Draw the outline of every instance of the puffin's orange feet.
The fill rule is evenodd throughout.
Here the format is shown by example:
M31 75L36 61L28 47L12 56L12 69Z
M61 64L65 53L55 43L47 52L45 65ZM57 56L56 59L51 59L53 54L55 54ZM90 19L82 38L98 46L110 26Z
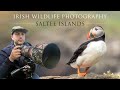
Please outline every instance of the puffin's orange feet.
M86 68L85 72L80 72L80 67L78 66L77 70L78 76L83 77L87 74L89 67Z
M82 73L78 73L78 76L83 77L88 73L86 72Z

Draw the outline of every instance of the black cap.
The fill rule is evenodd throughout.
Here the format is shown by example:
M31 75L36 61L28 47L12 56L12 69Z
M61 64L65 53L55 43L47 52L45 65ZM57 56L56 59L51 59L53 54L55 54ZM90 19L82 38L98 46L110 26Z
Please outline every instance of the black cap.
M14 32L20 32L27 33L28 31L28 30L20 26L14 26L12 29L11 34L13 35Z

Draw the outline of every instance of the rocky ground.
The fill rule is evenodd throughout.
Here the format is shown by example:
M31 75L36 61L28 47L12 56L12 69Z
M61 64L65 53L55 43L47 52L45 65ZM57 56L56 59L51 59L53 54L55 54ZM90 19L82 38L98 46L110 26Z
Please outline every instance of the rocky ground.
M109 71L105 72L107 73L103 73L103 75L99 75L94 73L90 73L88 74L84 77L80 77L76 74L73 74L69 76L44 76L40 78L43 79L120 79L120 74L114 74Z

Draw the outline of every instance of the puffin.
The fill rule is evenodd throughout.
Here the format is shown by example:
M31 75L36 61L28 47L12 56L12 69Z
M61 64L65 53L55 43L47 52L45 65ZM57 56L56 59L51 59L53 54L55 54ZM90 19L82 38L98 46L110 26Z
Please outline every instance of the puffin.
M76 68L77 70L77 72L78 76L82 77L86 76L86 75L88 72L90 68L91 67L96 64L99 60L101 60L100 58L106 53L107 49L107 47L105 41L105 32L102 26L97 26L99 25L95 26L92 28L90 30L87 35L87 41L81 44L75 51L70 59L66 64L71 66L72 68ZM81 72L80 70L81 70L82 67L85 70Z

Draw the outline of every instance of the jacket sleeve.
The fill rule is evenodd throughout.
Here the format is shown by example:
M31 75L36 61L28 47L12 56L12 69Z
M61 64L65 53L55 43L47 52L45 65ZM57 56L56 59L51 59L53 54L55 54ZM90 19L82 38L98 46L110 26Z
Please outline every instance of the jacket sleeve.
M14 66L14 63L10 61L8 57L10 56L8 56L2 51L0 51L0 78L6 78L11 71L13 66Z

